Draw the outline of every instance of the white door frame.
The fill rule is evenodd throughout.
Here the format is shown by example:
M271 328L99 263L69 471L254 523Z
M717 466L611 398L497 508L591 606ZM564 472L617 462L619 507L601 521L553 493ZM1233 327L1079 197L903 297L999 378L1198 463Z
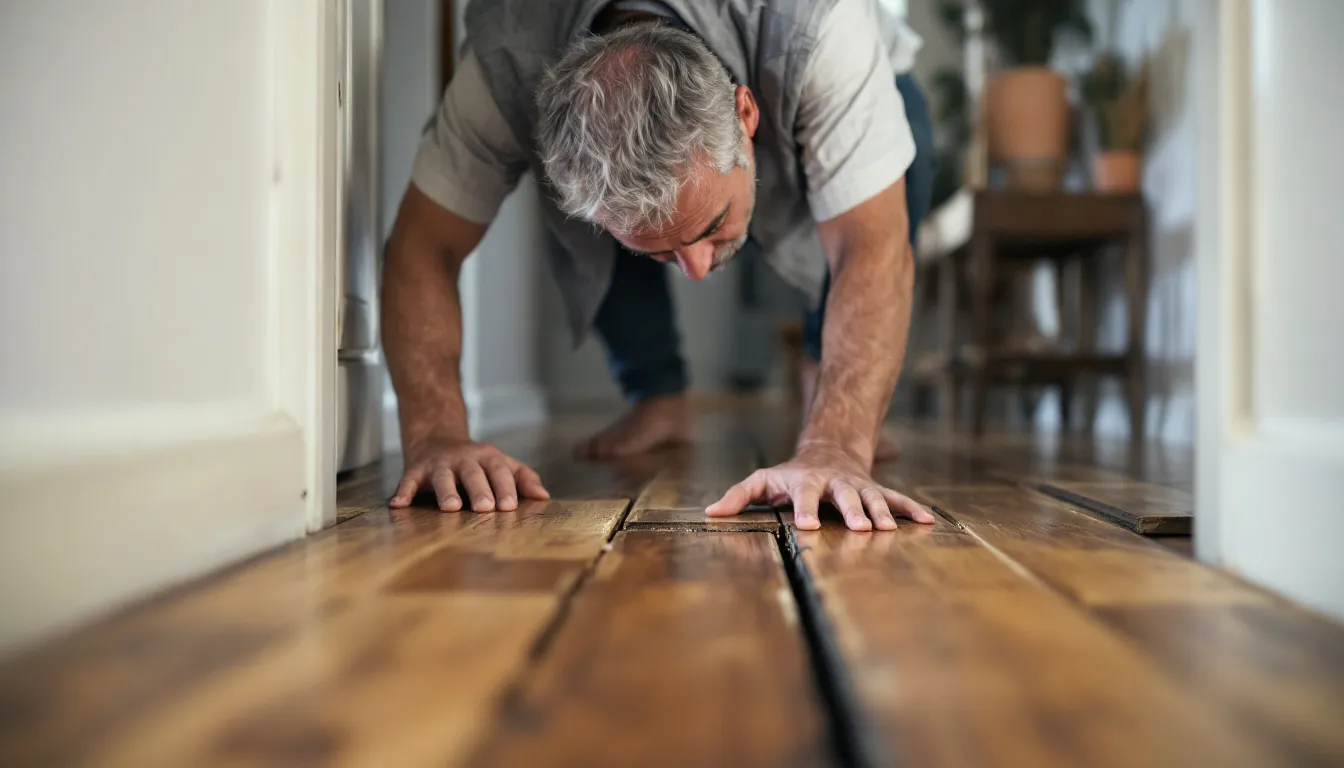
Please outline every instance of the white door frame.
M1344 537L1344 415L1318 394L1311 406L1284 400L1283 383L1338 380L1344 371L1344 345L1320 341L1329 329L1284 326L1295 298L1290 287L1310 280L1335 282L1340 272L1333 262L1338 225L1321 206L1320 195L1337 195L1339 149L1299 116L1308 112L1326 124L1340 109L1326 96L1332 84L1329 45L1310 29L1338 23L1340 7L1327 0L1202 0L1196 42L1200 76L1194 96L1200 103L1199 194L1196 235L1198 292L1196 546L1199 559L1223 565L1317 610L1344 617L1344 559L1337 550ZM1327 315L1312 323L1344 327L1344 312L1306 300ZM1306 168L1294 181L1284 179Z
M275 151L273 253L273 356L271 389L276 404L304 431L306 484L304 506L307 531L314 532L335 523L335 479L337 471L337 354L339 342L339 275L344 247L343 199L346 155L343 117L347 0L272 0Z

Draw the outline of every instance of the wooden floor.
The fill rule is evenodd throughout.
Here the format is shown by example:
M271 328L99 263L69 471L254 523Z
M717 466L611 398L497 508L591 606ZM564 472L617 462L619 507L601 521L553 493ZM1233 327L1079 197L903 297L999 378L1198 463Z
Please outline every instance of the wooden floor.
M538 467L555 497L508 514L444 514L427 507L391 512L383 505L397 470L353 476L341 492L341 524L318 535L176 591L7 663L0 670L0 766L414 765L734 765L1201 766L1344 765L1344 628L1189 558L1192 458L1187 452L999 435L978 443L910 429L900 436L905 457L879 471L884 480L938 510L938 524L874 533L849 533L835 517L816 532L793 532L787 508L708 521L702 507L753 468L786 454L793 424L775 412L737 410L703 414L701 446L603 466L570 459L569 442L601 420L580 416L502 439L501 446Z

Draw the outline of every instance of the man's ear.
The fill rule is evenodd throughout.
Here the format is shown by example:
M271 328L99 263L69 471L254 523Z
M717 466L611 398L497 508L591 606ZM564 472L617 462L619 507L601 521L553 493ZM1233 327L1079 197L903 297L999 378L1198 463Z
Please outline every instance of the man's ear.
M758 105L750 89L746 86L737 86L735 95L737 112L742 123L747 137L752 139L758 126L760 118Z

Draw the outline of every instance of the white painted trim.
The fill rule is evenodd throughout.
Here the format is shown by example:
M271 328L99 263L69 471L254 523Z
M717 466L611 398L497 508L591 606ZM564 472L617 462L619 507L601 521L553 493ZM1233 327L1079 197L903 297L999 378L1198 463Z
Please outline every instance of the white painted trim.
M316 531L335 522L335 480L337 465L337 369L339 282L343 248L343 199L344 134L338 94L345 71L345 0L271 0L274 145L273 221L271 251L271 390L276 404L300 426L304 439L305 519L309 531Z
M468 390L463 393L469 416L470 432L474 439L484 439L507 430L534 425L544 422L548 416L547 399L544 391L538 384L504 385Z
M1279 257L1296 246L1273 237L1282 213L1266 203L1267 185L1275 183L1268 153L1278 148L1270 134L1282 113L1261 104L1280 84L1303 74L1291 68L1311 66L1272 47L1280 38L1272 27L1302 6L1234 0L1202 0L1195 42L1200 79L1193 91L1209 124L1201 125L1197 214L1198 346L1196 384L1198 415L1195 542L1199 559L1228 568L1317 610L1344 618L1344 560L1337 551L1344 534L1344 515L1337 514L1344 491L1344 419L1336 412L1276 414L1255 385L1265 373L1267 350L1286 341L1282 328L1274 337L1264 319L1272 301L1284 301L1269 279L1291 270L1313 270L1312 263ZM1329 355L1318 355L1291 371L1296 376L1328 376ZM1330 222L1315 220L1307 234L1327 238ZM1294 21L1311 25L1320 21L1300 15ZM1293 98L1313 98L1305 86ZM1317 65L1316 77L1330 71ZM1328 151L1318 144L1304 150Z
M7 653L151 593L303 535L302 432L285 413L236 402L186 407L171 406L50 416L27 414L0 419L0 433L6 434L5 453L0 459L0 493L7 511L0 519L0 647Z
M1222 125L1225 120L1222 76L1223 42L1227 37L1227 15L1220 13L1218 0L1202 0L1197 6L1197 17L1193 26L1196 84L1191 96L1198 101L1194 112L1199 136L1196 163L1195 269L1197 282L1195 379L1196 439L1195 505L1196 509L1194 542L1198 559L1215 564L1222 559L1219 480L1220 457L1225 419L1223 375L1226 339L1223 330L1227 309L1224 305L1223 279L1226 268L1221 255L1224 234L1222 217L1224 189L1220 172L1226 157Z

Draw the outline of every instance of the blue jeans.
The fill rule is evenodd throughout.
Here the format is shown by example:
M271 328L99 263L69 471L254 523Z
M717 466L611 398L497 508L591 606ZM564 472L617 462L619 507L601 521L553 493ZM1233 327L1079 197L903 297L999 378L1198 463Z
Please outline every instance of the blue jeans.
M667 276L669 266L622 250L616 258L612 281L596 317L595 326L605 346L608 360L625 396L631 401L680 393L688 386L687 368L680 352L680 343ZM907 74L895 78L916 145L916 155L905 175L910 242L914 245L919 223L928 212L931 201L935 164L931 118L925 96L913 77ZM804 314L804 350L815 360L821 360L825 308L830 285L829 272L824 282L819 307Z

